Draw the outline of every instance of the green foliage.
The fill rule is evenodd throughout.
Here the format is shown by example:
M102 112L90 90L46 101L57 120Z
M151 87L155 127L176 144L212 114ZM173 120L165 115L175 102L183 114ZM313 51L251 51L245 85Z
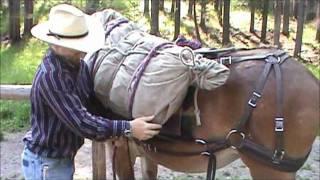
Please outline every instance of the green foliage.
M319 64L318 66L310 64L308 64L304 65L308 68L317 79L320 79L320 68Z
M1 118L0 124L1 122L0 131L3 132L16 132L20 130L24 129L29 126L29 119L30 105L29 101L20 101L18 102L16 101L0 100L0 120Z
M1 37L5 32L8 32L8 16L7 9L2 6L0 6L0 33Z
M139 19L141 16L141 14L138 9L139 5L139 1L135 0L106 0L102 2L102 8L111 8L122 13L125 16L130 19L134 21L139 20Z
M16 46L11 46L1 47L0 54L0 80L1 84L31 84L35 72L47 48L47 44L31 38L32 39L22 42Z

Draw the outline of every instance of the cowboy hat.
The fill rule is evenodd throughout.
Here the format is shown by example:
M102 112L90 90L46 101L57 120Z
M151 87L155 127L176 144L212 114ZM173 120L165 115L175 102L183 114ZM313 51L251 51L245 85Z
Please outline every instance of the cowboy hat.
M91 52L95 51L99 49L103 46L104 42L104 31L101 23L96 19L84 13L80 10L73 6L66 4L61 4L51 8L48 21L39 24L33 27L31 31L32 35L41 40L52 44L84 52Z

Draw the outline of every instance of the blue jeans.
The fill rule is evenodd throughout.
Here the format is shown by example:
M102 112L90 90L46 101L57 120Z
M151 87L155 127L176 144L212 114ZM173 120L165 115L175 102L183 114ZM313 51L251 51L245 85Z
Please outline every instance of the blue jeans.
M74 169L74 163L73 159L69 158L49 158L40 156L32 152L25 147L22 154L22 168L23 174L26 180L71 180L73 179Z

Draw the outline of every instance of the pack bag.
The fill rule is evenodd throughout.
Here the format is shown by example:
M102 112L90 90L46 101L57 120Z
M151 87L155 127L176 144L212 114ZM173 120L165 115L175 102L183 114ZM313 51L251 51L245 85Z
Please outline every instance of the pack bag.
M203 58L198 58L193 65L188 64L190 60L195 59L191 49L175 45L174 43L162 38L151 35L143 31L134 24L126 19L118 13L112 10L104 10L95 15L104 25L106 32L105 46L88 59L92 67L92 74L94 81L94 90L98 98L105 107L110 109L114 112L128 118L134 118L151 115L155 115L154 123L164 124L170 117L181 105L187 93L188 87L193 84L202 89L211 90L223 84L228 77L229 73L228 68L214 61Z

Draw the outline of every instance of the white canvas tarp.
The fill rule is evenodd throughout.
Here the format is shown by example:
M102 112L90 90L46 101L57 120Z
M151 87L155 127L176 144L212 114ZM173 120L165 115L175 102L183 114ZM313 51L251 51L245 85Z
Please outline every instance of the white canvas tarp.
M220 64L204 58L200 59L197 64L200 65L196 68L185 65L181 60L181 53L184 48L176 45L165 39L154 36L142 31L133 22L127 22L125 18L118 13L112 10L105 10L94 15L103 23L107 33L105 47L100 50L97 55L95 60L91 59L89 61L93 62L94 89L98 98L106 108L110 108L114 112L128 118L134 118L149 115L155 115L155 123L164 124L175 111L180 107L187 92L189 86L196 81L201 88L211 90L223 84L226 80L229 74L228 68ZM192 59L194 54L184 54L184 59ZM200 70L199 67L204 65L207 67ZM162 45L164 47L157 47ZM153 52L155 54L149 55Z

